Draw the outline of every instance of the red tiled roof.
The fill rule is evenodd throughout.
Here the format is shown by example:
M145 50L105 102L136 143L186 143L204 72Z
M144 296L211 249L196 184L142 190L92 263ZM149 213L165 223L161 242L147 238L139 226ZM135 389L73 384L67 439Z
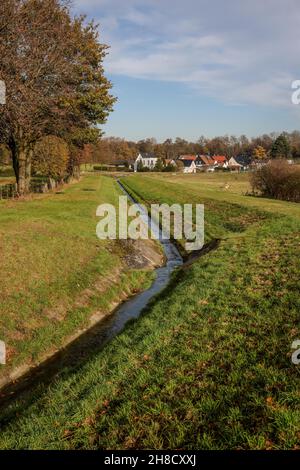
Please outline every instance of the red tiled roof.
M202 162L206 165L212 165L214 164L214 160L209 156L202 155L198 156L201 158Z
M214 161L218 162L219 163L225 163L227 160L225 156L217 155L218 156L214 156L212 157Z
M197 157L198 156L192 155L181 155L180 158L182 160L188 160L195 161Z

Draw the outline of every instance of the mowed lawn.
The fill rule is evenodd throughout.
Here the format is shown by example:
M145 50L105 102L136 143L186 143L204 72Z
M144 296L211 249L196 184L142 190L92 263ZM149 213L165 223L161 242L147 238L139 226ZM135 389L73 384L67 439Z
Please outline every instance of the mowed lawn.
M206 241L221 238L220 248L202 257L193 265L176 273L168 289L153 302L138 321L131 324L102 351L94 354L85 365L64 372L49 387L37 390L30 400L25 398L1 411L0 448L53 449L300 449L300 403L299 368L291 362L293 340L300 339L299 322L300 301L299 297L300 211L296 204L244 197L236 185L232 192L220 188L224 175L213 181L210 175L191 176L137 175L123 180L136 197L148 202L204 203L206 210ZM247 182L244 175L236 184L244 187Z
M118 243L97 240L96 227L97 223L96 210L99 204L106 203L117 204L120 189L112 178L95 176L84 177L80 182L52 194L36 196L20 201L0 201L0 257L1 261L0 278L0 339L6 342L7 350L7 366L0 366L0 379L17 366L36 363L46 354L59 347L67 337L88 324L89 317L96 312L108 312L112 303L115 303L124 292L136 291L144 282L146 273L123 269L122 258L124 254Z

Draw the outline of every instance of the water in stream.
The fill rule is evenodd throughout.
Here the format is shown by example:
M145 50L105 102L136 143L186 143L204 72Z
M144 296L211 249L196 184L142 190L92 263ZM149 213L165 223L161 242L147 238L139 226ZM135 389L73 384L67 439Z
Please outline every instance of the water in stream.
M172 272L183 263L182 258L174 244L169 240L164 239L158 226L154 226L152 220L152 228L157 232L166 257L166 265L155 270L156 278L149 289L140 293L121 304L112 314L85 332L72 343L57 353L48 360L33 369L15 383L7 386L0 393L0 406L6 405L8 402L17 398L23 393L29 393L35 387L49 383L54 379L56 375L66 369L77 367L88 361L92 354L99 351L111 340L124 329L125 325L131 320L137 319L153 297L162 291L169 283ZM148 215L140 205L144 221L150 226L151 221ZM127 192L123 186L119 183L121 188L132 202L135 202Z

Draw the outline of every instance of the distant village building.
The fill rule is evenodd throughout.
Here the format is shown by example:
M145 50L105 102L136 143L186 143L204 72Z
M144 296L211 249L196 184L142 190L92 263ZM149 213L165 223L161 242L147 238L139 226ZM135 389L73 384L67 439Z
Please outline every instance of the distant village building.
M215 163L212 157L205 155L198 155L195 162L196 164L197 169L201 170L202 171L214 171L215 165Z
M234 158L237 162L237 163L241 165L243 170L245 171L249 169L251 165L252 159L252 157L248 155L240 155Z
M239 163L237 162L236 158L232 157L229 160L228 164L228 168L232 171L242 171L243 166Z
M231 157L229 161L229 169L232 171L246 171L252 168L253 166L253 160L251 156L247 155L240 155L235 157Z
M196 165L194 159L184 159L183 161L182 159L184 167L183 170L183 171L185 174L196 173L197 170Z
M187 154L185 155L180 155L178 158L178 159L183 161L186 160L193 160L195 161L197 157L197 155Z
M134 164L134 171L137 172L140 165L151 170L153 170L156 165L158 161L158 159L154 154L150 153L139 153L139 154Z
M185 161L194 161L197 170L212 172L217 168L224 168L224 169L228 168L228 161L226 157L224 156L219 155L215 156L203 155L181 155L178 159L184 162Z
M173 159L167 159L164 161L165 167L169 167L174 166L172 167L176 168L176 161Z
M212 157L215 166L220 168L224 168L224 169L228 168L229 163L226 157L226 156L221 155L217 155Z

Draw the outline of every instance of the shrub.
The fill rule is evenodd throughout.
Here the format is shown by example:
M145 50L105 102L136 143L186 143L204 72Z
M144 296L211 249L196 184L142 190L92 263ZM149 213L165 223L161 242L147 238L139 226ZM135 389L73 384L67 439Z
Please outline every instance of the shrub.
M107 166L103 165L94 165L93 169L95 170L93 171L109 171L109 168Z
M293 165L289 165L287 161L283 160L275 160L255 172L251 176L251 181L252 189L259 192L264 196L289 201L300 202L300 167Z
M62 139L55 136L48 136L39 140L35 146L33 160L33 173L55 178L59 178L65 175L69 158L69 148L66 142Z
M177 170L177 166L175 165L169 164L163 168L162 171L165 172L176 172Z

